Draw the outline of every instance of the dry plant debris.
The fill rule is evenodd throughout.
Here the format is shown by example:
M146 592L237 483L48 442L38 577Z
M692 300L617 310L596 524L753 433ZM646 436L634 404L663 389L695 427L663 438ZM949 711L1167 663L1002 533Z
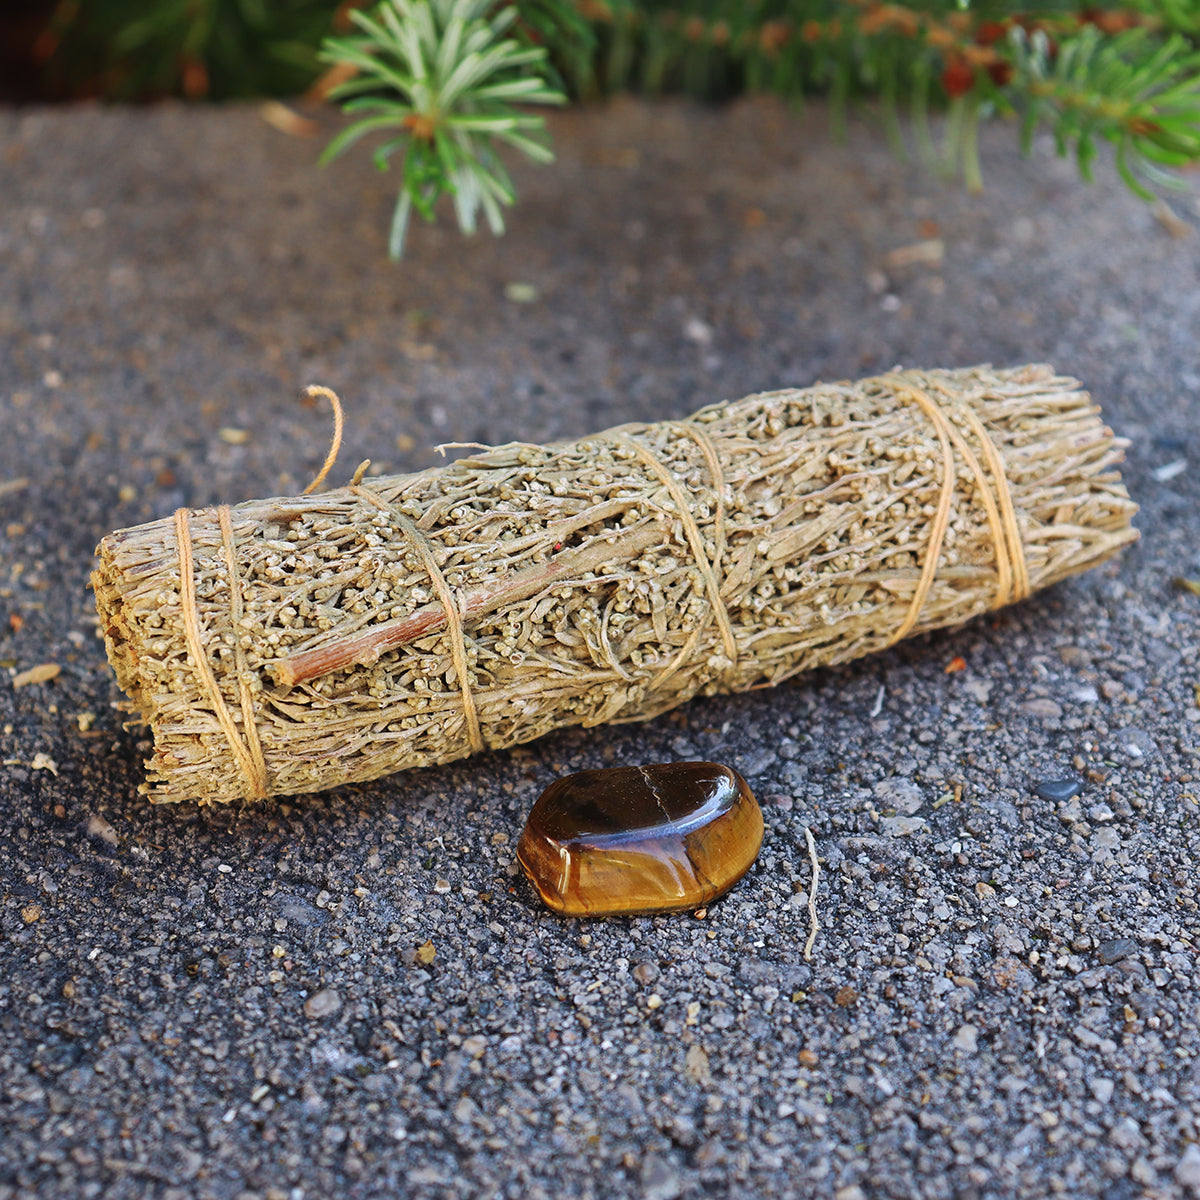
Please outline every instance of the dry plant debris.
M61 672L61 665L54 663L43 663L12 676L12 685L14 689L45 682L55 679Z

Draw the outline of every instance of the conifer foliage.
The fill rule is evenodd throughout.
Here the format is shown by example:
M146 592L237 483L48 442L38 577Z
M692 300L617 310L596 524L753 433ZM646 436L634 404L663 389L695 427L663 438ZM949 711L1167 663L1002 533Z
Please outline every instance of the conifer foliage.
M1179 183L1176 169L1200 160L1200 0L1139 0L1084 4L1074 0L931 0L909 4L867 0L331 0L107 0L102 6L60 0L34 50L51 72L83 71L75 93L144 98L173 93L198 98L294 93L325 67L341 80L331 94L354 120L325 150L327 161L367 136L377 136L375 162L399 167L399 193L388 246L400 255L413 211L432 220L438 198L449 194L460 228L473 233L481 214L493 232L503 231L503 211L516 197L500 154L506 147L544 163L552 158L541 108L620 91L681 92L713 101L751 92L828 97L839 125L848 105L862 101L880 116L897 151L911 143L922 156L981 188L976 131L985 117L1014 118L1026 147L1040 127L1051 131L1061 154L1074 156L1088 179L1102 143L1112 146L1115 169L1146 200ZM928 115L944 108L946 116L935 142Z
M543 118L516 106L564 104L566 97L547 83L545 50L509 33L519 14L516 7L495 5L491 0L383 0L372 16L356 10L350 14L361 36L327 41L324 58L353 68L355 76L331 92L357 120L330 143L323 158L332 159L366 134L383 131L389 135L373 156L382 169L396 152L402 155L402 183L388 243L391 256L401 256L412 209L432 221L434 204L442 193L451 193L462 232L473 233L481 209L495 235L504 231L502 207L516 199L510 178L496 152L496 142L509 144L536 161L548 162L552 156L542 136Z
M826 93L840 115L851 100L873 98L898 150L906 144L898 113L909 111L917 148L943 166L959 171L971 189L983 187L977 148L978 122L988 116L1018 117L1026 149L1040 126L1051 128L1060 154L1073 154L1087 180L1101 142L1113 145L1116 170L1146 200L1179 182L1171 169L1200 159L1200 4L1194 0L1144 0L1118 7L1046 4L1036 8L995 0L935 0L917 7L869 0L604 0L501 4L485 0L381 0L377 19L354 13L361 37L327 43L325 57L365 72L342 90L373 96L350 102L374 113L349 128L329 149L334 154L393 114L405 129L378 152L404 154L404 178L390 245L399 254L410 208L431 218L434 198L452 192L461 229L473 231L475 207L483 206L494 231L502 228L499 207L515 198L490 142L504 140L543 162L551 156L545 142L528 136L542 121L512 105L562 102L561 86L580 97L631 89L651 93L677 90L713 100L747 92L772 92L795 98ZM940 147L929 132L928 114L937 105L949 110ZM459 81L460 64L477 89L438 93L440 79ZM402 97L391 110L381 109L375 85L390 86ZM460 34L465 24L494 38L486 52ZM379 65L399 55L410 63L399 81ZM422 98L409 80L422 70ZM483 64L498 72L492 83Z

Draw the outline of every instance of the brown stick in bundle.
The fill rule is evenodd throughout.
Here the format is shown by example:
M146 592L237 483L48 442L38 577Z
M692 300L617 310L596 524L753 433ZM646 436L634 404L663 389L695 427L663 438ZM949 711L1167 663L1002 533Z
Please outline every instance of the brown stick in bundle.
M704 409L687 420L620 427L568 445L506 445L415 475L373 479L323 494L190 511L105 537L93 581L110 661L155 741L145 789L153 800L218 802L316 790L526 742L554 728L650 718L696 695L748 689L884 648L906 635L960 622L1104 560L1133 538L1134 507L1113 468L1123 451L1078 383L1043 367L893 373L869 380L763 394Z

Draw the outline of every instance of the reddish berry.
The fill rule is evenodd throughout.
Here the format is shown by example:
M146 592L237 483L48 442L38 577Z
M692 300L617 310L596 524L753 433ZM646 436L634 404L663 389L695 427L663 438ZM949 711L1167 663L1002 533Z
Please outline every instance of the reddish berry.
M947 65L943 72L941 82L948 96L953 99L960 97L970 90L974 82L973 72L966 62L960 59L953 59Z

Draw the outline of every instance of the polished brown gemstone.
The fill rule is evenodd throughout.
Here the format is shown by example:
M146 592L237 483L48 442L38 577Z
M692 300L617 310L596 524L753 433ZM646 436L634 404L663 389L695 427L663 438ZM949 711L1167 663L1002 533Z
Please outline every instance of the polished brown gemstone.
M517 849L518 860L548 906L566 915L599 915L660 912L699 907L725 892L750 868L760 849L764 827L760 809L744 778L727 766L705 762L683 762L579 772L558 780L543 792L531 811Z

